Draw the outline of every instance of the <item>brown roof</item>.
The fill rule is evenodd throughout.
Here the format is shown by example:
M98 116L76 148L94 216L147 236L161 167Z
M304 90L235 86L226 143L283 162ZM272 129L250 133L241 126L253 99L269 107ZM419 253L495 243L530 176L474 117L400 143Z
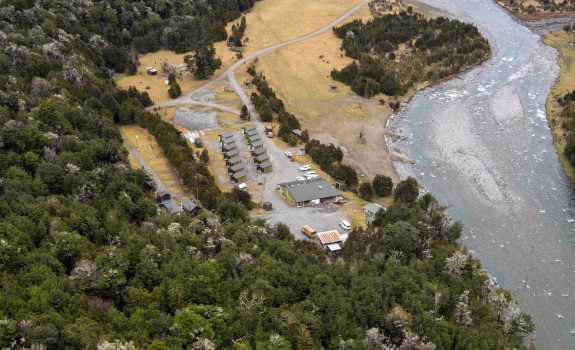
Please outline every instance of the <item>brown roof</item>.
M317 233L317 236L322 243L325 244L340 242L342 241L342 239L337 230L333 230L329 231Z

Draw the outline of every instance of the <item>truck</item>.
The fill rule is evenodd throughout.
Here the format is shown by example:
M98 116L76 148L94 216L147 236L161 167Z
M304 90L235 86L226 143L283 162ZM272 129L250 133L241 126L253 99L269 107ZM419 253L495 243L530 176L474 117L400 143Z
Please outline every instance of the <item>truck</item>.
M310 238L315 238L315 236L317 232L316 230L307 225L306 225L302 227L302 233L303 233Z
M268 138L273 138L274 134L273 133L273 127L271 126L265 126L265 132Z

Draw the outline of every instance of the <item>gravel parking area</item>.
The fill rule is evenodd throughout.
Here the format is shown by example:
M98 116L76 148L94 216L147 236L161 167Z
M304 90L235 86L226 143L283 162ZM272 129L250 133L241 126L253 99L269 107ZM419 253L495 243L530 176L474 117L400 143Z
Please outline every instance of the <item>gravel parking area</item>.
M192 110L187 108L178 108L174 117L174 123L183 127L191 131L214 129L218 126L217 116L217 112L204 109L196 109Z

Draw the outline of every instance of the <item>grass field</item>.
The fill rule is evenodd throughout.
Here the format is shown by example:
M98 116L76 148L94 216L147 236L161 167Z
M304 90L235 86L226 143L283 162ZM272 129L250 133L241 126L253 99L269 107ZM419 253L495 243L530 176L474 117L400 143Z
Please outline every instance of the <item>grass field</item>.
M130 142L136 149L142 157L155 172L159 178L177 200L182 200L190 194L188 189L184 186L176 171L171 165L161 150L154 137L147 132L147 130L135 125L129 125L125 126L121 126L121 130ZM138 162L134 156L130 152L130 163L132 168L141 168L142 165ZM123 145L128 149L127 145Z
M557 60L560 67L560 74L547 99L546 105L549 122L553 132L554 142L558 152L561 163L565 172L571 181L575 183L575 172L569 161L563 154L564 149L566 145L566 134L561 125L562 122L559 116L562 108L557 102L557 98L575 89L575 47L571 43L575 42L573 35L562 30L545 36L544 41L547 45L554 47L560 52Z

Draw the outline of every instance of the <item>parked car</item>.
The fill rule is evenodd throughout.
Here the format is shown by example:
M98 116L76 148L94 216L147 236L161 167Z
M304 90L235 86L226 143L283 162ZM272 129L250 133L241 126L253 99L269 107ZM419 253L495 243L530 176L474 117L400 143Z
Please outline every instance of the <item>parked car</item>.
M300 167L299 170L302 171L307 171L311 169L311 166L309 165L304 165Z
M303 177L299 177L299 176L295 179L298 181L305 181L305 178Z
M305 177L309 180L310 179L314 179L319 178L319 176L315 174L312 174Z
M310 238L314 238L316 234L317 231L311 227L307 225L306 225L302 227L302 232Z
M286 150L285 155L289 158L293 157L292 153L293 152L287 151Z
M304 172L304 176L308 177L312 175L316 175L315 171L309 171L305 173Z
M342 220L340 223L341 226L346 230L350 230L351 228L351 227L350 223L346 220Z

